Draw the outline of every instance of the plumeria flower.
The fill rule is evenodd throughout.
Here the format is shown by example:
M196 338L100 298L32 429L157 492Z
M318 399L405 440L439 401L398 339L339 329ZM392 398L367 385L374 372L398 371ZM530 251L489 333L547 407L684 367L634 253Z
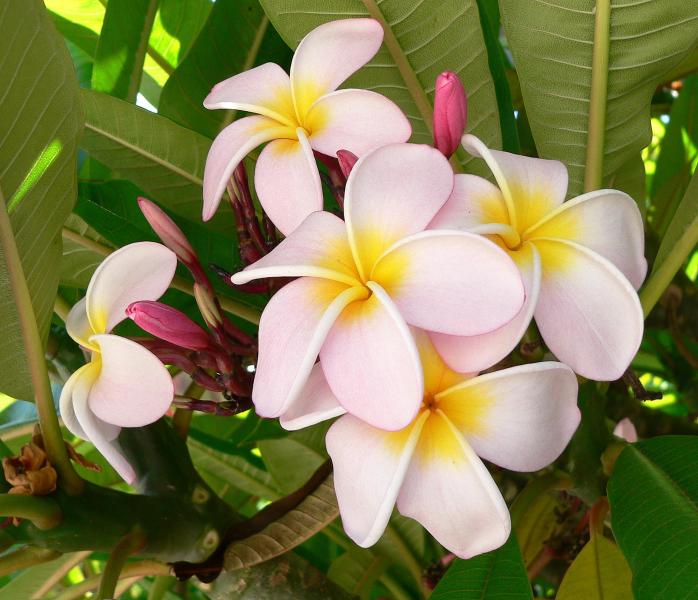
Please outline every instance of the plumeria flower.
M627 417L620 420L615 426L613 430L614 435L621 438L630 443L638 442L638 436L637 431L632 421Z
M518 312L524 300L520 274L505 252L482 236L456 231L423 231L451 193L454 175L446 158L437 150L423 145L393 144L376 150L357 161L348 178L345 195L345 222L329 212L314 212L271 253L232 277L235 285L266 277L299 277L277 292L263 311L259 329L259 356L252 395L257 412L263 417L277 417L292 409L319 354L328 383L347 411L380 428L401 429L414 418L423 397L423 378L416 347L408 329L408 323L428 330L456 335L476 335L502 326Z
M277 64L267 63L223 81L215 86L203 103L207 108L240 110L256 114L235 121L221 132L212 144L205 167L203 220L211 219L216 210L228 181L236 167L249 152L265 142L269 142L258 158L255 171L255 188L264 210L282 233L289 234L312 212L323 209L323 196L319 172L312 151L333 156L342 148L360 156L387 143L404 142L412 135L409 122L397 106L382 95L367 90L351 89L337 90L338 86L373 57L381 45L384 34L380 24L372 19L360 18L336 21L324 24L307 34L294 53L289 76Z
M325 441L334 467L334 483L344 529L359 546L372 546L383 533L396 503L399 512L418 521L446 548L462 559L498 548L507 540L510 532L510 519L506 504L480 457L513 471L537 471L556 459L567 445L581 418L576 404L577 381L572 369L560 363L546 362L520 366L475 377L459 374L448 368L433 348L427 335L422 332L416 335L424 372L424 396L417 417L402 431L390 432L375 428L352 415L344 415L330 427ZM317 382L313 391L328 408L332 392Z
M565 202L568 180L567 170L561 162L525 157L489 149L475 136L467 134L462 139L466 150L486 161L499 186L473 175L457 175L452 196L431 224L430 228L456 228L487 235L507 250L521 271L526 289L526 303L514 320L495 332L469 337L434 335L432 339L438 350L451 367L462 372L479 371L501 360L515 347L534 317L544 341L557 358L569 365L579 374L595 380L615 380L623 374L637 351L643 334L643 314L636 291L646 275L642 218L634 200L623 192L607 189L591 192Z
M159 359L136 342L110 333L115 326L127 317L126 308L136 300L156 300L166 291L174 275L177 260L175 254L164 246L149 241L126 245L107 257L93 274L85 298L74 306L67 317L66 326L69 335L81 346L91 352L91 361L73 373L63 388L60 399L60 411L65 425L71 433L92 443L128 484L135 480L134 470L124 456L117 440L121 427L140 427L151 423L164 415L173 399L173 381Z

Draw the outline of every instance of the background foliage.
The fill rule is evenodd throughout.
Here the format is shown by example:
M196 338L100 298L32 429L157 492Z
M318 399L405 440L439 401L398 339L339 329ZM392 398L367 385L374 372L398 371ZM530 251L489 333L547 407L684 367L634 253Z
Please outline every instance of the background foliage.
M201 102L215 82L269 60L288 67L296 43L312 28L331 19L369 15L380 20L387 31L382 51L347 84L374 90L394 99L410 118L416 142L429 143L434 80L444 69L458 72L469 95L469 129L493 147L564 161L570 171L570 196L599 185L621 188L633 196L645 217L650 276L640 294L648 318L642 347L631 367L647 390L663 394L660 400L648 400L638 385L584 383L579 397L584 419L568 450L553 468L527 477L500 470L492 472L511 508L514 534L502 549L467 561L453 560L416 522L394 515L383 539L372 549L358 549L343 533L324 468L326 424L290 434L248 412L233 418L195 415L186 443L193 464L210 488L241 516L249 517L268 506L281 511L262 528L230 543L225 559L232 570L213 583L177 582L155 560L128 563L117 591L126 598L322 598L423 598L435 587L431 598L632 598L697 598L698 516L698 304L696 300L698 217L698 179L693 175L698 157L698 4L684 0L565 0L528 2L506 0L102 0L9 0L0 7L0 183L45 348L56 396L67 376L85 359L66 334L63 319L70 305L82 296L94 268L113 248L154 237L135 203L140 194L160 204L183 229L207 266L211 262L233 272L241 266L231 210L225 208L207 225L200 223L202 172L212 138L238 115L204 109ZM12 527L0 532L5 555L0 556L0 598L81 598L96 588L108 549L23 555ZM5 257L0 250L0 393L0 452L10 456L29 439L36 414ZM267 297L242 293L216 281L216 288L236 322L250 332ZM99 474L78 468L88 481L117 490L126 488L89 443L74 439L77 450L103 467ZM165 301L196 316L186 272ZM626 447L612 436L614 423L631 417L644 441ZM322 485L307 489L301 504L289 505L286 499L320 469ZM456 162L465 172L486 172L460 150Z

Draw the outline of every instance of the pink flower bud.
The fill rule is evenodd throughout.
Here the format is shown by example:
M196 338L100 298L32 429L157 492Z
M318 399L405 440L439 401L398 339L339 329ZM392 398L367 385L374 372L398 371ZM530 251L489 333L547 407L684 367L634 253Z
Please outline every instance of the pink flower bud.
M208 334L198 325L183 313L167 305L153 301L140 301L130 304L126 310L126 314L145 331L155 336L178 346L194 350L206 349L210 343Z
M455 73L447 71L438 76L436 82L433 123L435 147L448 158L456 151L465 130L467 119L467 98L462 83Z
M337 157L341 171L345 178L349 178L348 177L350 173L358 159L358 157L350 151L341 149L337 151Z
M140 209L152 228L165 245L176 254L181 261L186 264L198 263L195 252L182 231L170 217L161 209L157 205L145 198L139 196L138 201Z

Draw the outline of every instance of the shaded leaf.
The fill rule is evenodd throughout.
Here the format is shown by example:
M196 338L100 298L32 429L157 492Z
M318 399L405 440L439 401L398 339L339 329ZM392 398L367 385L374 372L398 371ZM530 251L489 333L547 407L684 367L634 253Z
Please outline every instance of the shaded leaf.
M631 581L632 575L625 559L619 549L614 543L602 536L594 535L584 547L569 567L560 585L556 598L558 600L626 600L632 598Z
M698 437L686 436L661 436L626 446L616 462L608 486L608 496L611 508L612 524L614 535L633 572L633 588L637 600L653 600L659 598L698 598L696 575L698 571Z
M477 135L491 147L501 148L501 136L496 94L492 79L476 0L443 0L428 2L420 0L406 0L391 3L372 0L302 0L290 4L284 0L260 0L274 26L288 44L294 49L306 33L323 23L340 18L372 16L384 20L387 31L385 43L375 58L365 67L349 79L343 87L354 87L372 90L385 95L397 103L409 118L413 129L412 142L431 144L431 124L435 79L444 69L456 72L462 80L468 94L469 116L468 131ZM457 155L462 164L467 164L470 159L461 148Z
M522 2L518 0L500 0L501 17L520 80L523 97L534 138L541 157L564 161L570 172L570 197L582 192L585 167L594 40L595 0L561 0L554 2ZM695 46L697 41L698 4L681 0L654 2L630 0L612 0L610 11L610 40L607 102L605 106L605 136L603 166L603 184L647 145L651 138L649 114L652 95L667 73L681 62Z
M512 533L506 544L497 550L466 560L455 560L430 596L431 600L495 600L499 599L516 600L527 600L533 597L516 539Z
M64 236L63 241L63 251L60 268L60 284L66 286L82 288L86 288L94 271L104 258L102 254L94 251ZM76 214L71 214L66 221L64 228L99 244L109 246L109 242L95 231Z
M386 558L375 554L370 550L366 549L352 548L333 561L327 573L329 579L350 593L359 597L363 600L370 598L371 587L390 564Z
M44 338L47 334L58 284L61 247L60 228L72 209L76 192L75 169L77 137L82 126L82 114L77 81L70 56L61 38L55 30L42 3L37 0L22 2L5 2L0 7L0 79L4 84L0 99L0 189L5 199L40 333ZM12 396L28 398L32 395L13 294L7 277L5 260L0 251L0 390Z

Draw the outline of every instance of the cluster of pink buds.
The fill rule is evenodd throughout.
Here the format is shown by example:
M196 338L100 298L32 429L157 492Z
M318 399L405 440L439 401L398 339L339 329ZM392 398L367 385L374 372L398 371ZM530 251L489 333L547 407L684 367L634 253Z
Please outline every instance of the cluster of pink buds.
M251 408L251 392L253 375L246 367L256 359L257 349L256 340L231 322L222 310L212 285L196 253L182 231L167 214L149 200L140 197L139 206L152 228L166 246L175 253L178 259L190 272L194 280L194 296L207 329L203 328L179 310L157 301L141 301L132 303L127 310L127 316L154 338L138 338L137 341L149 350L165 364L173 366L188 374L192 380L205 389L223 394L225 402L212 402L179 396L174 403L181 407L218 414L232 414ZM248 234L253 219L262 240L258 222L252 210L252 218L248 217L240 239L241 248L255 248L256 243ZM240 209L238 224L243 222L247 209L242 207L243 192L232 203ZM267 241L258 251L267 253Z

